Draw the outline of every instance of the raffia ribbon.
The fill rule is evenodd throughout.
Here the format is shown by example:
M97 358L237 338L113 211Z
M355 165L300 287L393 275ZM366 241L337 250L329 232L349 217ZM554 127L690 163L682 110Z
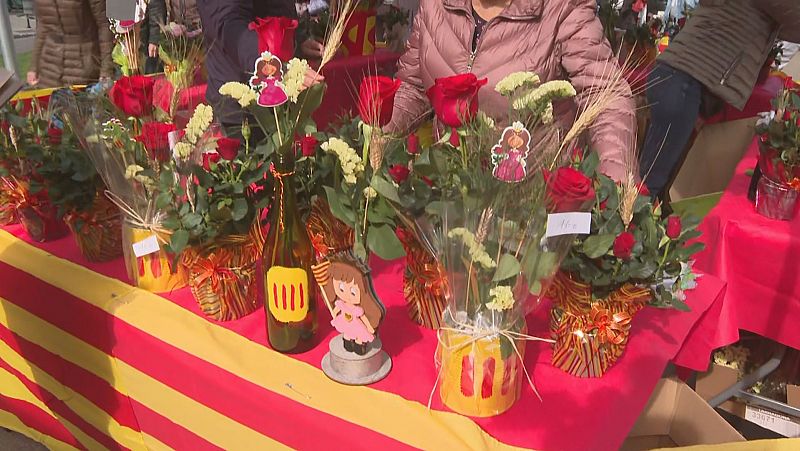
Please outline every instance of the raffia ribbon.
M132 207L127 204L121 197L106 189L105 194L107 198L123 212L131 226L138 229L147 230L152 232L162 244L167 244L166 237L171 235L171 232L162 226L158 215L154 215L153 221L149 221L144 218Z

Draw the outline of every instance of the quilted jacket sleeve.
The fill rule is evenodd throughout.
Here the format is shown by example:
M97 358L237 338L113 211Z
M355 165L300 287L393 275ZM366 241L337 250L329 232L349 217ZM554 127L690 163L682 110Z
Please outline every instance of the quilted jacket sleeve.
M566 7L565 17L559 26L557 38L561 48L561 62L578 94L576 100L581 112L590 100L591 92L608 85L620 69L608 42L604 37L601 24L595 14L596 1L590 0L571 0ZM616 100L598 116L589 131L592 147L600 154L600 171L619 182L626 175L626 167L636 162L634 154L636 125L634 104L630 89L626 83L624 95ZM634 174L639 173L634 166Z
M112 52L114 45L114 38L109 26L108 19L106 13L106 4L105 0L89 0L90 5L93 18L96 23L100 50L100 75L103 77L113 77L115 70L112 58Z
M796 0L761 0L754 3L773 18L781 27L779 35L779 39L797 43L800 43L800 3Z
M37 26L35 36L34 48L33 49L29 71L38 73L40 69L40 59L45 40L49 30L48 26L44 25L41 19ZM35 14L38 19L42 17L42 12L38 10L38 6L35 5Z
M425 26L423 17L425 6L423 1L419 11L415 18L412 30L408 40L406 52L400 59L397 76L402 82L400 88L396 94L392 119L385 128L386 132L397 135L406 135L412 132L426 119L431 110L430 102L427 98L420 73L420 37Z

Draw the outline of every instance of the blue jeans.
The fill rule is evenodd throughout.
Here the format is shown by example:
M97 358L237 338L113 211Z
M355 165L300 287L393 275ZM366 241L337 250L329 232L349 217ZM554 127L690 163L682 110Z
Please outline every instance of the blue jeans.
M695 79L686 73L658 62L648 77L647 99L650 106L651 119L640 158L640 173L652 196L656 197L661 195L681 160L687 143L691 136L700 111L703 86Z

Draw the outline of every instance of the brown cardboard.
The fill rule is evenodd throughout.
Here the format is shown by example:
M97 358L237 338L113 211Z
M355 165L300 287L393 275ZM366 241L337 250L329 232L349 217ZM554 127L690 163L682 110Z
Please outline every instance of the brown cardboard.
M796 385L787 384L787 404L793 407L800 408L800 386Z
M632 451L667 447L725 443L743 441L743 437L723 419L696 393L683 383L673 378L660 380L647 406L639 418L621 449L625 451Z
M738 380L739 373L738 370L717 364L712 364L709 371L698 376L696 387L696 392L703 399L707 401L721 393L721 392L735 384ZM730 400L722 404L720 408L739 417L744 418L745 414L745 404L734 400Z

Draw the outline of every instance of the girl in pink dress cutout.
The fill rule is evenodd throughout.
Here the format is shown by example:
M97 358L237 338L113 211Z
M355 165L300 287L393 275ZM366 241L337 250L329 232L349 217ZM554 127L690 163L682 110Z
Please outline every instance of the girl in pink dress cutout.
M256 60L256 68L254 76L250 80L250 84L253 89L260 90L259 96L257 100L257 104L264 107L275 107L284 104L289 100L281 82L282 74L282 65L280 60L266 51L260 58Z
M492 162L494 167L493 174L496 179L506 182L519 182L525 179L527 173L526 169L527 159L530 149L530 144L531 136L527 129L519 122L515 122L512 126L505 129L499 143L492 150Z
M385 309L376 296L367 269L353 259L349 258L332 259L327 283L322 286L328 300L333 302L333 319L330 324L343 336L345 350L361 355L366 354L369 345L375 338L379 326L385 314Z

